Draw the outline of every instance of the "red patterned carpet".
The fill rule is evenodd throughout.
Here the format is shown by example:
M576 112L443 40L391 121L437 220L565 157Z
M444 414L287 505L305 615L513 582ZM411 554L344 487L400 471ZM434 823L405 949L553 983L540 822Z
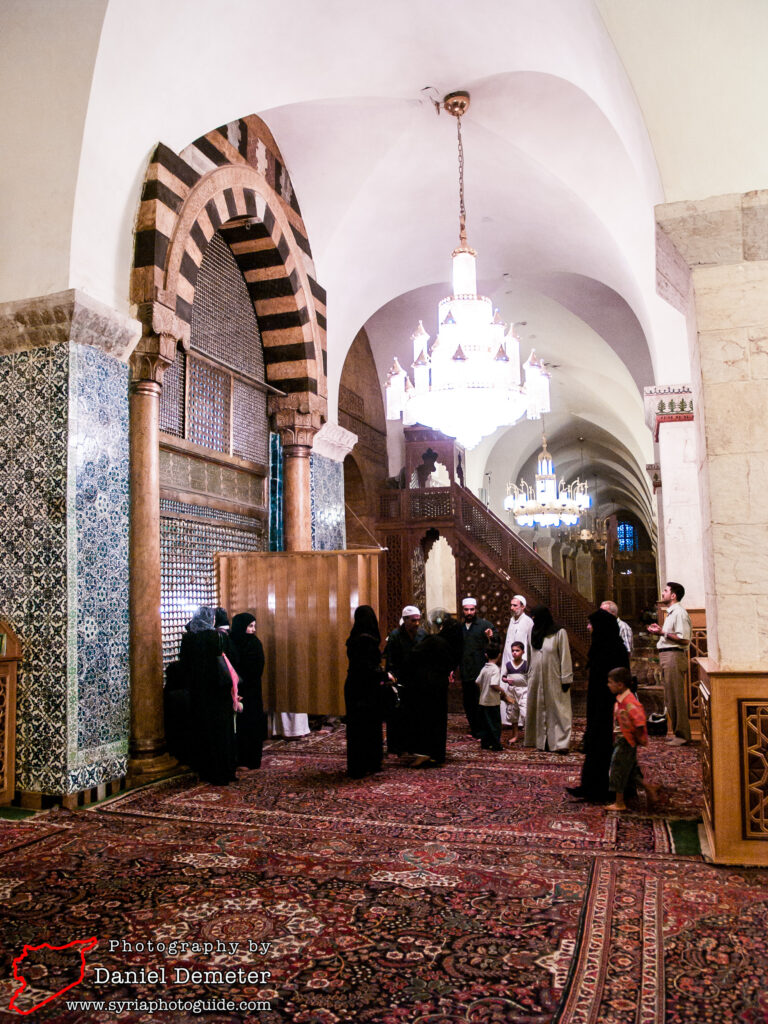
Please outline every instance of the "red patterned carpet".
M661 815L618 815L567 800L562 787L577 780L581 759L518 750L483 754L454 718L449 739L450 763L438 770L413 770L391 757L381 775L358 782L344 778L343 729L270 745L261 771L241 771L238 782L223 790L203 785L188 775L123 795L91 811L49 813L24 822L0 822L3 963L0 974L0 1021L21 1019L8 1006L15 990L12 963L25 946L59 945L96 936L82 982L26 1018L38 1022L295 1021L301 1024L545 1024L766 1022L768 1011L763 980L768 970L768 871L716 868L675 851L673 818L697 818L702 801L696 748L668 749L658 740L643 755L648 774L674 790ZM22 1010L40 1005L72 979L72 958L45 948L30 955L23 968L29 985L15 1003ZM88 1008L67 1008L68 999L89 1002Z

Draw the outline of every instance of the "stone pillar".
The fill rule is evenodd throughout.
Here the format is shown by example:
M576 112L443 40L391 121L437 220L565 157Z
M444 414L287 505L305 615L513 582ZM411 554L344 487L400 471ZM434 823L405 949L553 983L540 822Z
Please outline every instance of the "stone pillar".
M326 404L324 399L312 394L297 393L283 396L269 396L269 409L281 438L283 454L284 546L287 551L312 550L310 455L315 434L320 430L325 416Z
M768 190L657 207L657 222L689 270L690 295L694 303L697 334L692 347L692 386L699 442L697 467L703 524L705 598L710 657L699 660L705 802L704 821L712 858L720 863L768 864L768 615L768 509L763 494L768 465L768 237ZM665 491L669 482L662 466Z
M704 608L703 536L698 475L698 443L695 431L692 392L690 386L645 387L646 420L658 446L660 480L664 481L663 496L659 503L659 532L664 541L659 550L659 571L661 585L670 580L680 582L686 589L685 606L693 608Z
M130 474L131 486L130 573L131 729L129 772L132 781L138 782L160 776L176 763L165 750L163 699L163 667L160 607L161 597L159 478L159 403L164 371L175 360L178 341L184 336L181 325L171 310L157 303L140 309L145 330L131 360L132 378L130 389Z
M587 548L579 547L576 553L575 558L576 579L575 584L580 593L590 601L594 602L598 599L595 591L592 554Z
M768 665L768 556L765 541L768 529L768 509L762 488L768 472L768 267L768 190L667 205L657 208L657 221L690 269L698 336L692 360L694 401L701 440L698 468L701 489L706 567L706 605L711 657L725 668L746 669Z
M128 534L129 530L128 359L141 331L140 324L75 289L0 305L0 386L3 396L3 415L0 419L0 454L5 484L0 495L1 536L0 588L4 601L4 615L21 640L23 659L19 667L16 748L16 783L21 804L37 808L52 798L76 804L78 791L96 789L102 793L126 773L129 715Z

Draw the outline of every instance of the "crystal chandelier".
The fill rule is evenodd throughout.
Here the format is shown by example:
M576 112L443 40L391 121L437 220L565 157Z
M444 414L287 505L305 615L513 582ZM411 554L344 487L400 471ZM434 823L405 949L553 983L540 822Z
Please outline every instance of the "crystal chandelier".
M532 350L523 367L525 381L521 384L519 341L494 310L490 299L477 294L476 273L476 253L467 243L464 195L464 161L460 119L469 107L469 93L459 92L445 96L443 108L457 118L459 181L460 242L452 254L452 278L453 294L440 301L438 308L438 334L430 347L430 338L421 321L411 339L413 346L413 382L396 357L387 377L386 392L387 420L402 418L405 425L421 423L456 439L469 450L498 427L515 424L524 414L534 420L549 410L549 375Z
M587 482L578 478L566 487L564 479L557 483L553 460L547 448L546 436L542 434L542 449L539 454L534 488L521 478L520 487L512 483L508 484L504 508L511 513L519 526L545 526L574 525L578 523L581 516L591 505Z

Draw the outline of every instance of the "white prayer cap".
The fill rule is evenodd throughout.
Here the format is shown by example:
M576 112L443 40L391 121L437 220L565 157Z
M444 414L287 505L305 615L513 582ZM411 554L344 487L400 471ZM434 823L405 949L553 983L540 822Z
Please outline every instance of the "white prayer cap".
M462 607L471 606L476 606L477 602L475 598L469 596L462 599Z
M513 596L517 600L522 604L523 608L527 606L527 602L524 596L517 594Z
M412 605L408 605L403 608L401 617L404 619L414 616L421 616L421 613L418 607Z

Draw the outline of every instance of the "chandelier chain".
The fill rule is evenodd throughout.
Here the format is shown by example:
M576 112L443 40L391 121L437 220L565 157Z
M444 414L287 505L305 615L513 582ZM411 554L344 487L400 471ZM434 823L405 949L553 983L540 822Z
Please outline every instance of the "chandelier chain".
M460 223L460 245L465 248L467 244L466 229L466 214L464 194L464 156L461 126L461 116L457 115L457 125L458 157L459 179L459 201Z

